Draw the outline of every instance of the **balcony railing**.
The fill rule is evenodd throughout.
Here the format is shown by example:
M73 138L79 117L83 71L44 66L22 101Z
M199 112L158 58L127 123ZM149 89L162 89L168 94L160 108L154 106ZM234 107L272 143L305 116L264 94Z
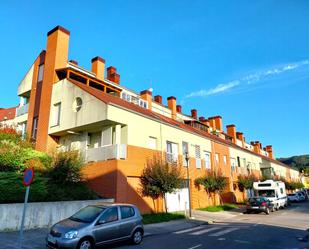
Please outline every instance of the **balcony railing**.
M24 114L28 113L29 104L30 103L26 104L17 108L16 111L16 116L20 116Z
M112 159L126 159L127 155L127 145L125 144L112 144L114 145L109 145L101 147L88 149L86 151L86 158L88 162L93 161L102 161Z

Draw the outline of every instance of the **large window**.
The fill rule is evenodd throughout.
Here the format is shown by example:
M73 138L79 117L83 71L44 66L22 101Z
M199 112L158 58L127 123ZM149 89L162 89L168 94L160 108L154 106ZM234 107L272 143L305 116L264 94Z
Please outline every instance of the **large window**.
M211 156L210 152L204 151L205 164L205 168L207 169L211 169Z
M196 164L196 168L199 168L200 170L201 166L201 156L200 147L199 145L195 145L195 152Z
M59 103L54 104L52 107L52 115L51 126L58 126L60 123L61 106L61 105L60 101Z
M178 159L178 144L170 142L171 141L167 141L167 161L170 163L177 163Z
M39 82L43 80L44 65L45 64L41 64L40 66L39 64L38 73L38 80L37 81Z
M183 160L183 164L186 168L188 165L186 164L189 164L189 159L187 163L186 159L186 156L189 156L188 146L188 142L184 142L183 140L182 145L182 154Z

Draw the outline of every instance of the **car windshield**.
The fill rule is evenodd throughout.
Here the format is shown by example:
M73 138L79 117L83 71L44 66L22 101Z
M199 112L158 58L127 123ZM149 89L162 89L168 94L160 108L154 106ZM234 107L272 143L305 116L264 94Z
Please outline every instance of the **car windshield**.
M94 206L88 206L80 210L69 218L71 220L86 223L90 223L94 221L105 209L106 208Z
M275 197L275 191L273 190L259 190L258 193L259 196L266 197Z

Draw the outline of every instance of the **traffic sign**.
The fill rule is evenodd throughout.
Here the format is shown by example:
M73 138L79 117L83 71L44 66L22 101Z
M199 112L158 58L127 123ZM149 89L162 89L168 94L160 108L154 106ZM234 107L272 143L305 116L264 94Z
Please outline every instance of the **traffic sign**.
M30 186L34 179L34 172L33 168L29 168L25 170L23 180L23 185L27 187L28 186Z

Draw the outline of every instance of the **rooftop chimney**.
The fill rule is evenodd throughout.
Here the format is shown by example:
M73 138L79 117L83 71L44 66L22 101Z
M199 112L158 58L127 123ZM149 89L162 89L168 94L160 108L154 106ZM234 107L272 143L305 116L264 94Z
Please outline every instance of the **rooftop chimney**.
M271 145L267 145L266 148L266 152L268 152L270 158L274 159L272 146Z
M70 60L69 62L75 65L78 65L78 62L74 60Z
M173 96L171 96L167 98L168 104L168 108L171 109L172 113L171 118L172 116L172 119L176 120L177 115L176 104L176 98Z
M216 116L214 117L216 128L217 130L222 131L223 130L222 127L222 117L220 116Z
M145 91L141 91L140 94L141 98L147 101L148 103L148 109L150 109L151 111L152 107L152 92L148 90L143 90Z
M191 112L191 117L197 120L197 110L196 109L192 109Z
M244 142L245 144L243 133L241 132L236 132L236 135L237 139L241 140L242 142L242 147L244 147Z
M162 96L158 95L157 94L154 98L155 102L160 103L158 104L162 104Z
M96 77L100 80L104 80L105 63L105 60L102 58L98 56L96 57L91 60L92 66L92 72L96 74Z
M256 142L251 142L251 145L253 145L254 152L257 152L255 153L260 154L260 142L258 141L254 141Z
M205 117L201 116L200 118L199 116L199 120L201 123L205 122L206 118L205 120Z
M120 82L120 76L121 75L117 74L116 68L112 66L111 66L107 68L107 79L117 84L121 83Z
M181 105L177 105L176 107L176 111L179 113L182 113L182 106Z
M236 137L237 139L236 132L236 126L233 124L229 125L226 126L228 136L232 137L232 142L236 144Z
M209 122L211 128L212 127L213 130L216 130L216 123L214 117L210 117L208 118Z

